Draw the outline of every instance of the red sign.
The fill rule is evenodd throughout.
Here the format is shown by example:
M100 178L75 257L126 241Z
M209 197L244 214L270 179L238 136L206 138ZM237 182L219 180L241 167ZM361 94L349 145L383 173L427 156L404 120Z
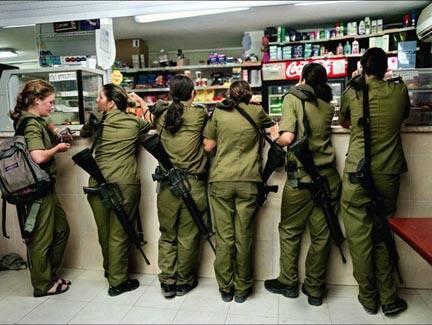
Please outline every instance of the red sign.
M324 59L316 59L294 60L286 61L275 63L269 63L263 65L263 80L296 80L300 79L302 70L305 65L312 62L318 63L323 65L326 69L328 78L336 78L343 77L347 76L348 72L348 60L345 58L328 58ZM284 68L285 71L281 71L280 68Z

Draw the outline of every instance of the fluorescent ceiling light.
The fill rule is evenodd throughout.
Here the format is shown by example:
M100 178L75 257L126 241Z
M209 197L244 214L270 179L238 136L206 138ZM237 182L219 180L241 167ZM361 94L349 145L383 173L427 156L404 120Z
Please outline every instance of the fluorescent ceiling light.
M293 4L296 6L303 6L320 5L337 4L346 3L359 2L357 1L304 1L306 2L301 2Z
M139 15L134 17L135 21L139 23L147 23L159 21L170 20L184 18L216 14L239 11L242 11L250 9L249 7L242 7L240 8L219 9L197 10L193 10L177 12L161 13L157 14Z
M14 57L18 55L14 49L10 48L0 48L0 58L7 58Z
M13 28L28 27L35 26L35 24L25 24L21 25L15 25L3 26L3 28Z

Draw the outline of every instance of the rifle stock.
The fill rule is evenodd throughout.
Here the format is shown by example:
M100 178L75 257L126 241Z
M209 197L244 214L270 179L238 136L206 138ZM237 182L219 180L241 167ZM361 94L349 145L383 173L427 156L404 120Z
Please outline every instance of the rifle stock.
M98 185L97 188L92 188L84 187L84 193L89 194L97 193L101 196L102 201L108 209L113 209L119 221L130 240L135 246L143 257L147 265L151 265L141 246L141 240L133 227L123 205L120 190L117 184L107 183L106 180L92 155L90 150L86 148L73 156L72 158L74 162L96 180Z
M322 209L332 238L340 252L343 263L346 263L346 259L343 253L342 244L345 239L338 220L331 203L331 194L328 183L327 178L320 175L314 162L312 153L309 147L308 138L304 137L290 146L290 149L302 165L307 174L311 177L312 183L307 187L315 204Z
M216 253L215 248L210 238L213 234L206 226L203 219L203 215L197 206L190 193L190 185L184 173L180 170L174 167L157 134L148 136L143 143L143 147L158 161L167 172L162 175L161 179L167 179L170 185L170 189L174 196L181 197L200 232L206 239L215 253ZM157 176L152 178L157 179Z

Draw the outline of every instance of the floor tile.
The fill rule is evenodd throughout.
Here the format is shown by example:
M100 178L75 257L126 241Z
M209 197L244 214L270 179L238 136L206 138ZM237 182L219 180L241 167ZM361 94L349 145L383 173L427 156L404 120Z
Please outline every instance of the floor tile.
M195 289L191 291L191 292L184 296L185 299L183 304L180 309L183 310L195 311L208 312L227 313L230 304L223 301L222 300L219 292L215 289L211 291L200 291Z
M106 280L104 276L104 271L102 270L84 270L77 278L77 279L82 280L97 280L99 281Z
M153 284L156 281L157 277L156 275L148 274L140 274L132 273L134 274L130 274L130 278L135 279L137 279L140 283L141 286L149 286Z
M120 305L106 304L94 302L91 302L78 312L69 322L71 324L118 324L123 318L126 314L131 308L130 306Z
M86 304L86 302L71 301L61 300L53 300L49 299L44 302L32 310L32 311L19 321L19 323L26 324L64 324L70 321L76 313L77 314Z
M146 307L141 307L135 306L128 312L121 322L123 324L171 324L173 321L177 313L177 311L173 309L165 309Z
M338 298L353 298L357 297L358 293L358 286L337 285L328 285L327 288L327 299Z
M328 305L330 313L331 322L334 324L385 324L382 314L372 315L367 314L356 298L333 298L328 300Z
M44 300L39 300L35 298L31 297L22 297L8 296L0 301L0 321L5 322L11 323L15 323L24 317L36 307L44 302Z
M431 324L432 320L432 311L425 302L420 295L407 295L401 294L400 296L407 301L408 305L408 309L404 312L396 316L392 317L384 317L386 323L389 324Z
M107 290L101 290L97 296L91 301L93 302L109 304L124 305L133 306L149 287L145 286L141 286L136 289L132 291L126 292L114 297L108 295Z
M418 294L419 294L428 306L431 310L432 308L432 290L422 289L417 289Z
M247 301L243 303L232 302L229 310L229 314L252 315L256 316L273 317L278 317L278 296L273 294L253 294L248 297Z
M177 297L170 299L163 298L160 288L161 287L149 286L144 293L138 300L135 304L135 306L148 307L167 309L171 309L178 310L184 301L185 297Z
M297 298L288 298L278 294L279 300L279 321L288 322L288 320L310 321L321 322L325 322L329 323L330 319L328 307L327 303L325 302L320 306L312 306L307 303L307 296L301 295Z
M226 324L275 324L279 321L277 317L268 317L252 315L246 315L228 314L226 322Z
M184 310L180 310L174 319L173 324L224 324L227 316L226 313L203 312Z

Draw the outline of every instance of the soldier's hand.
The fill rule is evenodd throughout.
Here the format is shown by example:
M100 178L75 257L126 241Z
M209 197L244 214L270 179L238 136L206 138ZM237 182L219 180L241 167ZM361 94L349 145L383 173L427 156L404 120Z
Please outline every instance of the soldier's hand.
M71 146L70 143L60 143L56 146L59 153L60 152L65 152L70 149Z

